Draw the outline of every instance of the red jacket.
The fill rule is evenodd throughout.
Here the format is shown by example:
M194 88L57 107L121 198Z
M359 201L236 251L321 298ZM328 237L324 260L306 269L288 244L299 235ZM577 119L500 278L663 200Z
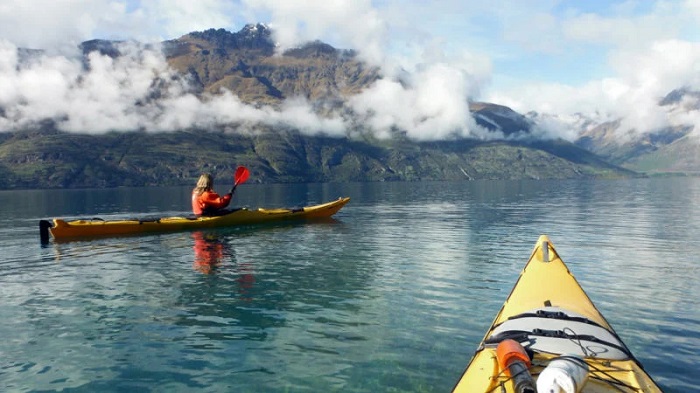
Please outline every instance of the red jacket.
M231 194L227 194L221 197L214 191L204 191L202 194L198 195L193 191L192 196L192 210L195 215L200 215L213 212L217 210L222 209L228 206L231 200L232 196Z

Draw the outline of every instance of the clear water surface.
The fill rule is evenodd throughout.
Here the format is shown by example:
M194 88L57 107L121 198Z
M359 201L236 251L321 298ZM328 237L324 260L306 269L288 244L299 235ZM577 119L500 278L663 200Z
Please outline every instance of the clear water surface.
M696 379L700 349L700 272L700 178L570 181L375 183L290 185L242 185L234 199L235 205L254 207L295 207L350 196L352 200L332 221L258 226L40 245L37 221L53 217L123 217L183 214L188 208L189 188L132 188L112 190L66 190L0 191L0 391L129 392L447 392L453 387L516 279L540 234L547 234L585 290L665 392L700 392Z

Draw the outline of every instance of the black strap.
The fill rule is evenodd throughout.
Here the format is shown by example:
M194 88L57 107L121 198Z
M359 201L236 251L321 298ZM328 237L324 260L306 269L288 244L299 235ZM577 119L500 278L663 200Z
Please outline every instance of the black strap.
M583 317L575 316L571 316L562 311L558 311L542 310L541 309L534 312L522 313L508 318L508 321L523 318L544 318L561 320L579 322L603 328L603 329L607 330L599 324L587 318Z
M490 337L484 340L484 344L496 344L506 339L512 339L519 342L526 342L532 337L543 337L556 338L580 341L588 341L614 348L622 352L628 357L633 359L633 356L627 348L623 346L603 340L597 337L590 335L571 334L561 330L534 329L533 331L516 330L504 331L495 336Z

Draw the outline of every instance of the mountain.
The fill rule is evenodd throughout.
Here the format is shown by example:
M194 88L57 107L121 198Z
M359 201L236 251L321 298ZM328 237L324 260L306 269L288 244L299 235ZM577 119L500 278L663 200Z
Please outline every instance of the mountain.
M535 124L526 117L505 106L490 103L478 102L470 102L469 109L477 124L492 131L501 131L506 136L512 136L519 133L527 134Z
M54 188L165 185L192 185L202 171L212 172L218 177L229 177L236 165L247 165L252 171L251 182L319 182L509 179L557 179L637 176L634 172L609 163L589 151L562 140L538 141L531 134L533 121L505 106L482 102L465 102L478 125L504 137L500 140L482 140L457 137L447 141L421 142L411 140L398 130L391 139L379 139L361 129L347 137L311 136L283 126L247 125L245 130L234 124L204 129L182 129L160 134L137 131L87 135L60 131L51 119L19 131L0 132L0 188ZM189 81L191 92L202 97L217 95L225 88L252 106L280 106L287 98L302 96L320 113L341 108L343 102L361 92L382 77L380 68L367 66L353 51L339 50L318 40L278 54L269 27L251 24L235 34L219 28L196 32L162 43L162 49L171 68ZM85 55L85 67L90 67L88 54L95 51L110 57L122 56L120 42L92 39L79 46ZM158 96L156 83L153 96Z
M380 77L378 68L368 66L359 60L353 51L339 50L319 41L308 43L302 47L288 50L279 55L275 55L275 45L271 40L272 31L264 25L259 24L247 26L235 34L222 29L190 33L178 39L164 42L164 51L171 67L182 74L190 76L199 93L205 92L216 94L223 88L234 92L245 103L277 105L287 98L301 96L312 102L324 100L331 101L356 94Z
M685 135L655 150L628 159L624 164L625 167L641 172L653 175L677 175L700 176L700 144L697 136Z
M211 172L219 179L229 178L237 165L246 165L251 171L251 182L267 183L298 182L397 181L438 180L607 178L634 176L631 172L607 163L591 153L564 141L520 142L491 142L466 139L437 142L415 142L407 139L379 140L363 140L302 135L298 131L267 129L254 135L192 130L153 134L144 132L112 133L91 135L60 132L47 125L39 129L0 134L0 188L71 188L164 185L193 185L201 171Z
M700 110L700 92L685 88L681 88L672 91L659 101L659 106L664 109L671 122L677 125L656 129L639 131L621 129L622 119L608 122L593 126L580 134L576 145L592 152L614 164L636 171L651 174L675 174L696 175L700 174L700 132L684 118L690 113Z

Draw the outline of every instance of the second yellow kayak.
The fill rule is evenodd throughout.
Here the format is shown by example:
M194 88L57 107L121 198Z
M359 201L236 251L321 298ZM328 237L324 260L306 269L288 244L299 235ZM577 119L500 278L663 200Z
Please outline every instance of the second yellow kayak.
M113 220L87 219L68 221L62 219L44 220L40 221L40 229L42 240L48 239L49 233L56 240L69 239L155 233L199 229L225 227L291 220L305 220L331 217L349 202L350 198L344 197L327 203L294 209L262 209L250 210L246 208L236 210L226 215L201 217L166 217L144 220L133 219L129 220Z

